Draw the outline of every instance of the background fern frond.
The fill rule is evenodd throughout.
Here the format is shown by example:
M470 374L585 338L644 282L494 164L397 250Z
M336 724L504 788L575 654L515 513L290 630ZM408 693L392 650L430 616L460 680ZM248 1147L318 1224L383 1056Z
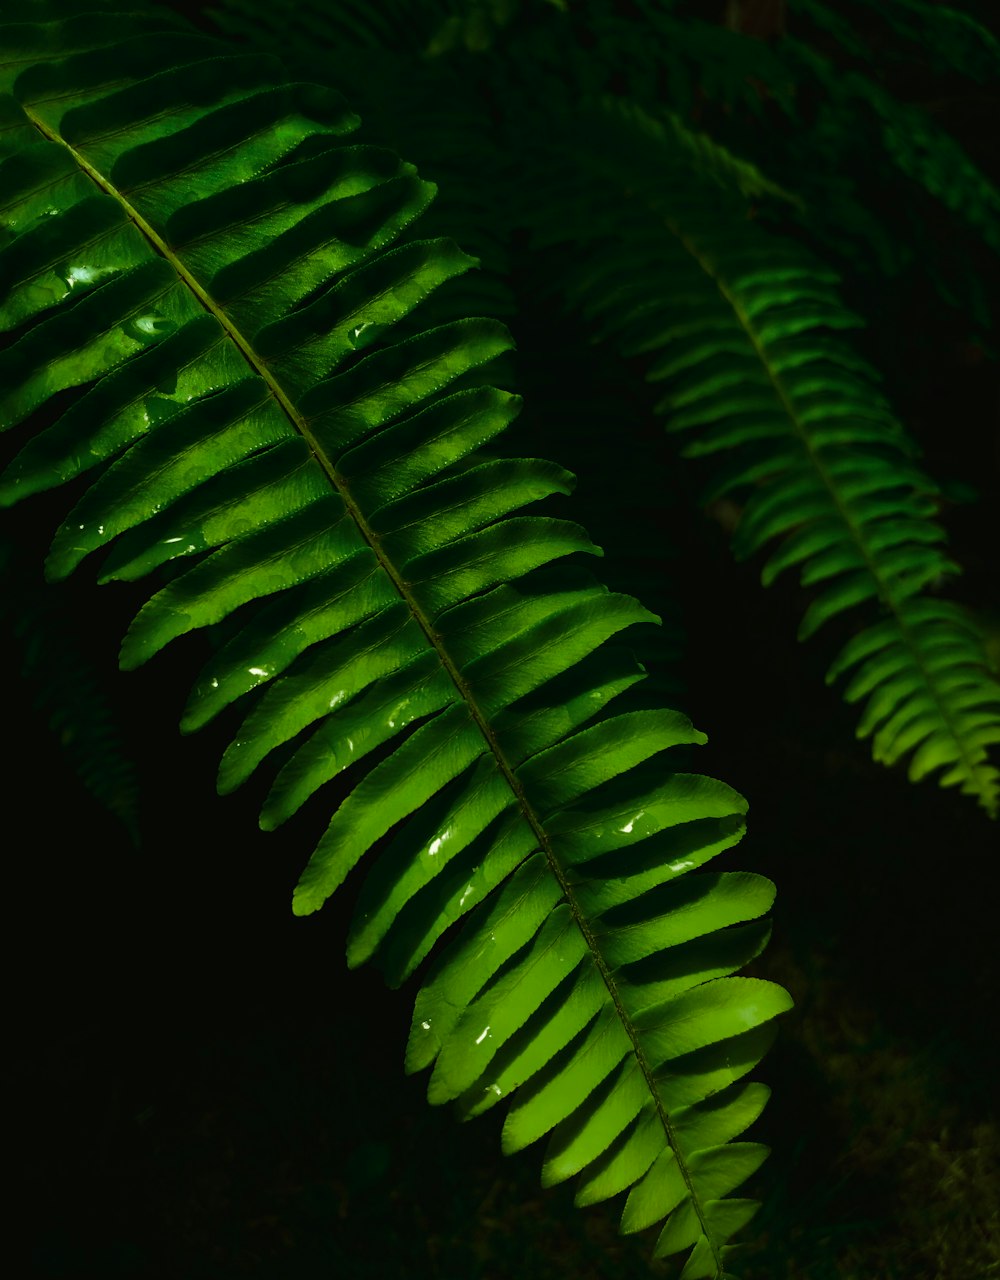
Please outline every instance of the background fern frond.
M925 0L896 0L887 6L871 0L848 0L844 17L815 0L788 0L793 13L800 12L822 27L855 56L871 64L875 50L903 61L912 47L939 69L953 71L981 83L995 80L1000 71L1000 41L962 5L929 3ZM878 39L879 27L902 39L902 43L890 46L886 38ZM864 35L858 32L858 18L864 20Z
M20 668L19 678L32 690L32 709L44 717L68 766L95 800L120 823L136 850L140 845L140 789L138 773L121 720L104 676L80 633L67 619L53 590L36 581L14 541L7 537L0 539L0 572L4 584L0 622L13 639L3 646L12 653L7 662Z
M798 566L802 586L824 583L798 628L802 640L847 610L871 601L888 621L876 629L881 654L848 689L848 699L870 696L858 734L876 731L874 756L891 763L913 750L912 779L943 767L942 785L957 784L996 815L1000 777L987 754L1000 733L1000 692L979 645L947 609L914 615L909 602L928 586L938 587L959 568L940 548L944 535L931 524L936 488L914 463L915 449L875 388L877 376L834 334L861 324L836 296L837 276L795 245L769 238L741 217L738 193L725 202L714 185L652 163L639 161L631 116L611 104L582 117L579 135L567 126L530 180L536 195L536 243L564 243L571 209L590 201L564 285L567 295L625 355L650 357L647 377L668 387L657 406L669 429L692 437L687 456L733 455L706 499L735 498L743 508L733 543L738 558L753 556L780 538L762 572L765 585L789 567ZM868 653L863 633L847 653Z

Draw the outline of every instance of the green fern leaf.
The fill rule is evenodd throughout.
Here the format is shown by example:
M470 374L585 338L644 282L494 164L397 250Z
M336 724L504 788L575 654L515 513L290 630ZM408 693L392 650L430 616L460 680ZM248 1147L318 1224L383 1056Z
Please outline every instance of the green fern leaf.
M399 239L432 198L432 188L386 150L343 143L356 121L337 94L286 81L271 58L239 54L171 23L141 25L116 16L3 28L0 88L7 93L0 274L9 302L0 357L1 425L36 428L2 480L5 503L96 470L98 476L56 534L47 570L56 579L107 547L106 577L135 577L177 559L179 569L139 612L122 644L122 666L136 667L188 632L228 621L228 637L195 685L183 726L195 729L238 701L245 717L221 764L220 789L236 787L277 752L282 762L261 819L274 827L346 770L346 790L293 895L297 914L315 912L376 845L347 948L352 966L374 957L394 983L410 975L446 931L463 924L432 964L418 997L407 1067L435 1065L428 1094L476 1113L518 1089L504 1137L510 1151L549 1135L548 1182L579 1175L581 1204L627 1191L625 1231L662 1224L658 1253L692 1249L685 1276L723 1276L732 1236L753 1214L753 1201L727 1199L761 1163L763 1147L735 1141L761 1112L767 1090L745 1083L791 1000L776 984L733 975L764 947L773 885L752 873L690 874L741 838L745 801L722 783L672 768L672 750L705 741L682 714L641 704L642 670L605 642L651 615L630 597L611 593L564 557L598 551L578 525L521 509L572 484L561 467L487 451L518 412L517 398L488 384L486 367L511 341L496 321L451 321L420 329L412 313L472 261L446 242Z
M803 586L819 587L798 628L801 640L850 611L867 607L870 621L831 668L830 679L859 666L845 696L851 701L868 698L857 734L873 737L874 758L890 764L911 753L910 779L938 770L941 785L957 785L996 817L1000 803L1000 773L988 759L988 748L1000 740L1000 691L973 625L958 610L921 594L960 570L943 549L944 533L934 525L936 487L914 462L916 450L876 388L876 375L835 333L863 323L839 301L836 274L792 242L771 237L746 222L737 183L725 190L696 176L650 120L635 130L635 112L608 100L582 118L584 134L554 130L544 168L533 171L536 244L564 242L569 207L590 206L565 277L567 297L627 356L650 356L647 378L669 387L655 409L665 415L668 430L689 436L688 456L727 455L706 501L735 496L743 504L733 549L741 560L768 550L762 574L765 585L796 566Z
M79 632L67 626L55 591L27 576L24 552L7 536L0 539L0 566L4 587L0 610L0 622L15 639L15 669L19 666L21 680L34 692L32 709L45 716L67 764L98 804L121 823L135 849L141 846L139 782L135 765L126 750L121 726L102 674L81 647Z
M1000 42L977 20L959 7L947 4L929 3L925 0L895 0L888 5L872 0L851 0L857 9L874 11L876 22L883 24L897 35L919 47L921 57L929 59L937 70L958 72L980 82L995 80L1000 70ZM867 62L872 62L873 46L857 30L857 22L835 13L815 0L790 0L790 7L824 29L855 56Z
M913 182L926 189L995 252L1000 252L1000 192L958 143L920 106L899 101L874 79L856 71L844 71L801 42L787 42L788 58L804 77L812 78L840 104L842 116L830 126L849 136L842 120L851 116L882 140L881 154Z

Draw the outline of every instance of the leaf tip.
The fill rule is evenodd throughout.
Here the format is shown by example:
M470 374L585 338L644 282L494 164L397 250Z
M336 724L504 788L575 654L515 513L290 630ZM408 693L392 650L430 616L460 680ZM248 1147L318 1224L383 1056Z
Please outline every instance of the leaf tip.
M44 562L43 570L45 581L52 584L63 581L69 577L75 567L75 562L68 556L50 551Z
M303 917L315 913L323 903L316 900L315 895L300 885L294 890L292 898L292 911L294 916Z
M142 665L148 656L134 640L130 641L130 637L128 633L123 640L119 652L119 668L123 671L135 670Z

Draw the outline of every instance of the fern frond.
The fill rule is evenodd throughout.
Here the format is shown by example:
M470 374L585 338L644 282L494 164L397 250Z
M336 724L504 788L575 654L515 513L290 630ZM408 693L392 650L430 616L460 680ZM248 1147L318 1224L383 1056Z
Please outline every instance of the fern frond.
M66 626L66 618L51 587L28 578L23 559L13 541L5 537L0 538L0 570L4 590L0 603L0 624L14 636L19 654L6 659L30 691L32 708L45 717L69 768L98 803L121 824L135 849L140 847L139 784L136 767L125 748L121 724L102 676L80 641L80 633Z
M930 3L925 0L894 0L888 5L875 0L850 0L855 9L861 11L869 22L875 21L919 49L921 58L928 59L937 70L959 73L981 83L995 81L1000 72L1000 42L973 16L952 4ZM872 43L857 32L857 22L839 14L817 0L788 0L790 9L805 16L826 31L854 56L867 63L872 63Z
M745 801L721 782L673 769L673 748L705 741L682 714L641 704L641 669L604 642L652 616L630 596L612 593L563 558L597 551L579 525L521 509L572 487L569 473L543 460L499 457L491 447L518 412L518 398L488 385L486 368L511 342L495 320L452 320L422 329L413 313L471 261L450 243L402 235L433 197L432 187L385 149L343 143L357 121L336 93L287 82L272 58L239 54L171 23L150 31L116 15L0 30L7 152L0 174L7 243L0 256L7 305L0 356L0 423L37 429L2 478L4 503L97 470L97 477L57 532L46 568L61 579L92 553L111 548L104 576L132 578L173 560L178 571L141 609L122 643L122 666L137 667L180 636L227 620L236 629L198 679L183 720L193 730L239 701L245 717L220 766L220 789L235 788L277 752L283 762L263 807L262 826L278 826L340 774L343 795L293 894L297 914L315 912L377 845L348 938L349 964L375 958L393 984L409 976L452 925L464 925L434 962L419 993L407 1067L435 1066L428 1093L474 1114L519 1088L504 1134L510 1151L551 1134L545 1181L578 1175L580 1204L628 1191L623 1229L663 1225L656 1252L691 1250L685 1280L723 1276L732 1236L753 1214L755 1202L730 1197L765 1157L761 1144L734 1141L760 1113L768 1091L742 1079L758 1062L790 998L776 984L733 975L764 947L774 886L749 872L693 873L741 838Z
M663 118L665 109L707 131L730 151L754 160L776 185L795 190L799 201L790 214L799 232L824 256L834 253L847 265L862 251L889 278L910 267L925 273L945 302L971 309L982 330L990 327L991 298L970 255L966 232L996 251L1000 197L993 182L965 149L921 106L902 101L885 86L886 63L925 64L929 56L938 70L961 73L981 82L996 83L999 45L973 18L948 6L911 1L901 5L858 0L860 8L878 10L863 27L826 3L803 0L791 5L787 30L767 42L715 22L700 21L659 0L639 0L625 13L600 1L584 2L562 17L561 28L539 26L536 38L523 40L512 56L535 65L533 80L564 81L569 66L577 98L622 91L649 115ZM946 244L926 235L925 194L948 209L959 225ZM590 44L586 74L576 68L570 55L579 29ZM886 33L886 40L872 41L872 22ZM544 60L546 42L560 53ZM830 38L840 47L835 58L829 55ZM789 212L776 208L785 227Z
M689 13L678 13L660 0L636 0L633 13L623 13L599 0L588 0L584 7L587 25L598 41L602 60L626 76L630 96L649 110L665 99L660 86L666 83L666 102L684 118L689 120L701 100L737 105L757 122L764 117L764 97L754 86L766 85L768 94L783 112L791 114L795 107L795 84L778 50L769 44Z
M881 137L883 155L908 178L931 194L995 252L1000 252L1000 193L963 149L922 107L899 101L871 77L855 71L844 71L802 42L788 42L788 59L808 74L840 105L843 135L847 137L849 114L860 118Z
M651 357L647 377L669 387L657 406L669 431L688 434L687 457L723 454L729 459L707 498L738 495L745 503L733 543L738 559L769 549L763 582L797 566L803 587L820 586L798 629L801 640L859 605L868 607L871 625L846 646L830 677L860 666L846 692L848 700L868 698L857 733L874 737L874 757L890 764L911 751L910 778L941 770L941 785L958 785L995 817L1000 799L1000 773L989 763L987 748L1000 740L1000 691L970 624L955 608L920 595L959 570L943 549L944 533L934 524L936 488L915 463L916 449L877 391L875 373L835 334L862 323L841 304L836 274L795 243L768 236L747 222L739 198L696 178L680 159L671 174L667 147L647 150L651 132L639 134L616 102L584 116L584 136L555 130L546 168L534 172L537 244L565 242L567 209L587 203L589 218L578 222L566 294L625 355ZM557 165L556 154L572 156L570 164Z

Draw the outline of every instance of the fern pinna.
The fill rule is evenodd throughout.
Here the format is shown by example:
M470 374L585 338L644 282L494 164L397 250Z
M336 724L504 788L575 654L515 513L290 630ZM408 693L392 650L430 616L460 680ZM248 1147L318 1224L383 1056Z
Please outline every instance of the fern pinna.
M610 593L565 556L596 551L580 527L520 509L571 486L569 473L541 460L498 456L491 446L517 413L517 397L489 386L483 370L510 342L499 322L461 319L422 329L417 308L440 285L472 264L452 243L403 236L434 192L389 151L344 142L357 122L336 93L287 81L271 57L233 54L161 13L123 16L110 8L2 28L2 426L37 428L3 477L5 504L97 469L97 475L55 536L47 569L56 580L111 543L103 577L135 578L176 560L168 581L139 612L122 645L122 666L136 667L182 634L229 619L239 624L197 681L182 723L193 730L242 698L246 716L221 765L220 788L234 788L279 748L282 760L261 823L274 827L345 769L349 785L294 892L295 912L315 912L375 844L380 852L362 886L347 951L352 966L374 957L394 985L412 973L446 930L463 922L422 978L406 1061L410 1071L434 1064L428 1096L475 1115L517 1091L503 1130L508 1151L550 1135L544 1182L578 1176L581 1205L624 1193L623 1230L662 1226L656 1253L690 1251L685 1280L726 1275L729 1242L756 1204L730 1195L758 1167L767 1149L738 1139L764 1107L767 1088L746 1081L791 1000L778 985L733 975L765 945L774 886L756 874L696 870L741 838L745 801L719 781L672 771L670 748L705 741L682 715L642 703L642 668L608 639L651 616L631 597Z

